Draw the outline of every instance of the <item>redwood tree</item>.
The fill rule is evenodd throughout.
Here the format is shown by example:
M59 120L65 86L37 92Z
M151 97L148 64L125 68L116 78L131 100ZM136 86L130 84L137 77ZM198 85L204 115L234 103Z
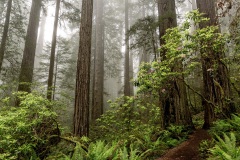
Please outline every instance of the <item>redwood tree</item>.
M47 15L44 14L46 13L42 13L41 19L41 23L39 29L39 33L37 43L35 56L35 60L34 64L35 68L36 69L40 67L40 55L42 55L43 51L45 35L45 31L46 21Z
M3 61L5 50L6 43L8 34L9 27L10 17L12 5L12 0L8 0L7 6L7 10L5 22L2 36L0 48L0 72L1 72Z
M77 67L76 82L75 97L74 118L74 128L73 132L75 136L88 136L89 132L89 100L90 78L90 71L91 49L91 40L92 26L93 4L93 0L83 0L82 3L81 19L80 32L80 36L79 49Z
M184 84L184 77L182 76L177 76L173 79L167 82L169 86L167 94L166 93L164 97L160 90L159 93L159 97L160 105L163 109L162 110L163 114L162 112L163 127L165 127L171 123L182 124L186 125L193 126L192 121L191 115L189 109L187 101L187 97L186 88ZM164 39L162 38L165 34L167 29L172 28L177 26L177 22L175 6L175 0L158 0L159 27L160 35L159 37L160 41L160 45L164 45L165 43ZM182 62L180 61L173 66L172 66L171 70L174 72L181 73L183 70ZM163 61L167 60L166 57L166 52L161 53L161 57Z
M214 112L216 105L220 108L224 117L229 117L231 113L231 107L229 102L230 98L230 90L229 75L228 70L226 66L223 61L223 58L225 58L224 52L216 53L212 49L207 52L202 49L200 50L201 56L202 69L203 79L203 96L204 94L203 106L205 110L204 115L204 123L203 128L207 129L210 127L216 116ZM217 25L215 2L215 0L197 0L197 7L199 11L205 14L205 16L209 18L209 22L200 23L198 27L202 28L213 25ZM211 46L210 43L209 41L209 46ZM208 43L207 41L203 43Z
M96 48L95 52L96 52L94 59L95 61L94 74L95 72L94 79L94 86L93 90L94 94L93 95L92 114L92 120L95 120L100 117L101 114L103 114L103 105L104 85L104 30L103 11L104 4L103 0L97 0L96 3L97 8L96 9Z
M59 18L60 4L60 0L56 0L56 1L55 18L53 31L51 47L50 64L48 78L47 95L47 99L51 100L52 98L53 88L52 90L53 82L53 77L55 58L55 54L57 38L58 22Z
M40 17L41 7L42 0L32 0L32 4L30 13L30 17L28 26L26 38L25 45L22 62L21 67L21 69L19 78L19 82L18 91L22 91L29 92L31 91L31 85L33 77L34 62L36 46L37 37L38 33L39 21Z
M129 53L129 39L127 35L127 32L129 28L129 0L125 0L125 36L126 34L125 39L125 55L124 72L124 94L125 96L129 96L131 95L130 84L130 67L129 69L130 65L129 60L130 60Z

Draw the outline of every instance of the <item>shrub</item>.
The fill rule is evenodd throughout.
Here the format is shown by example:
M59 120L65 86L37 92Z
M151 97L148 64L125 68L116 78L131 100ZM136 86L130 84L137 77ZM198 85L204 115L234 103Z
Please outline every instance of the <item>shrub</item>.
M49 152L50 146L58 142L60 132L57 124L55 120L57 116L56 113L52 112L47 106L51 106L50 102L44 98L40 96L31 94L21 93L16 93L17 96L21 102L19 107L3 106L0 110L0 159L39 159L45 157ZM7 102L8 97L3 101Z
M211 153L209 149L214 147L215 143L213 140L204 140L200 143L199 148L200 158L202 159L206 159L210 156L210 152Z

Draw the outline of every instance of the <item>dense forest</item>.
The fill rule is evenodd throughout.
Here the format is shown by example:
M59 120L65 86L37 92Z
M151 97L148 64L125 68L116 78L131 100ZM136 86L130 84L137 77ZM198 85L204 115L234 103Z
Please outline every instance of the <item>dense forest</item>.
M197 144L198 159L240 160L240 61L240 2L236 0L0 0L0 159L7 160L135 160L149 160L161 158L168 150L179 145L195 133L207 133L209 138L204 138Z

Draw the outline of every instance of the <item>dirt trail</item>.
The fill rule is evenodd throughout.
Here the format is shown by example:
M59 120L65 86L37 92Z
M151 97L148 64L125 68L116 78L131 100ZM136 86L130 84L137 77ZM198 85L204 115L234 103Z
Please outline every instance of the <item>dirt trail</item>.
M198 129L191 135L190 136L188 140L182 143L178 146L167 151L165 155L164 156L156 160L198 160L200 159L198 150L200 142L203 140L209 139L211 138L207 131L202 129Z

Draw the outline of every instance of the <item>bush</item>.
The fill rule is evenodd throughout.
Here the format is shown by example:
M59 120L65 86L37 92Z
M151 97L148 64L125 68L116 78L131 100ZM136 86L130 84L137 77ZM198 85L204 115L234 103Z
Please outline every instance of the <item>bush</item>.
M31 94L21 93L16 94L20 101L19 107L3 106L0 110L0 159L41 159L46 156L49 152L51 146L59 141L59 136L60 132L57 124L55 120L57 117L56 113L52 112L47 106L51 106L50 102L44 98L40 96ZM9 98L5 98L3 102L8 102Z
M130 150L130 146L135 149L142 153L146 153L143 159L147 159L159 156L164 152L167 148L176 146L187 138L188 133L186 129L182 126L171 125L165 130L161 130L161 117L160 108L156 106L150 97L144 99L144 95L139 95L136 97L122 97L113 102L110 103L111 109L101 116L93 126L91 126L91 131L90 135L93 140L103 140L107 142L118 141L123 141L128 150ZM152 102L148 102L149 99Z
M204 140L200 143L199 148L200 158L203 159L207 159L210 155L211 153L209 149L214 147L215 143L213 140Z
M152 132L152 133L160 131L160 111L159 107L158 107L153 104L147 103L149 104L142 104L144 103L142 99L137 97L119 97L115 102L111 102L110 105L111 109L101 116L93 126L91 126L91 136L90 138L94 140L98 139L102 139L108 141L119 139L120 140L125 139L129 139L130 135L134 135L139 133L142 134Z

